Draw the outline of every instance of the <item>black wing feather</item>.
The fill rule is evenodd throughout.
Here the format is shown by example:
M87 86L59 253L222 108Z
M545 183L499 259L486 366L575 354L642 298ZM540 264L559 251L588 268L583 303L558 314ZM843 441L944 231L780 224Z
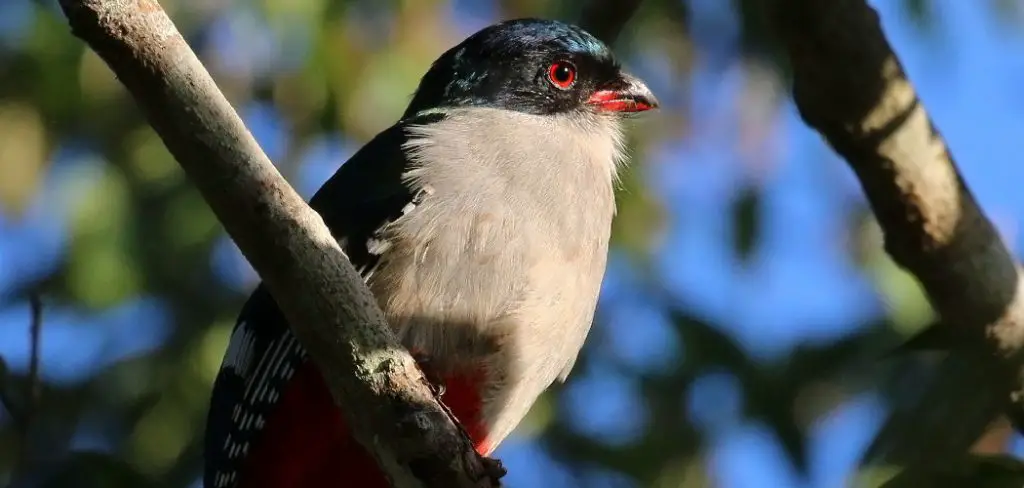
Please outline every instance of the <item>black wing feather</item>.
M204 487L209 488L229 488L235 486L239 470L251 444L256 441L266 417L275 406L285 385L306 358L306 354L292 334L284 317L267 289L261 284L254 291L241 310L223 363L213 387L204 442ZM310 201L310 206L320 214L331 231L341 243L351 262L366 278L380 259L370 249L369 241L377 237L382 228L402 215L418 202L420 196L402 182L402 174L407 170L408 161L402 147L407 138L405 130L410 124L427 124L441 120L442 114L433 114L405 120L381 133L350 158L317 192Z

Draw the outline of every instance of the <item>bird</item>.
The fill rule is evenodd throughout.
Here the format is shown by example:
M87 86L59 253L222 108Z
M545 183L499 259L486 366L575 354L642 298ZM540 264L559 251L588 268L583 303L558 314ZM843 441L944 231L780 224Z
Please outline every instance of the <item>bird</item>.
M554 20L525 18L502 21L483 28L440 55L423 75L401 119L366 143L309 199L375 297L396 336L413 355L481 456L489 456L522 420L541 393L568 375L590 330L606 266L619 174L627 160L623 133L626 120L659 106L646 83L623 69L608 46L577 25ZM389 485L371 456L354 440L318 369L298 342L268 289L261 282L241 308L212 390L205 431L203 480L205 488L336 487L383 488Z

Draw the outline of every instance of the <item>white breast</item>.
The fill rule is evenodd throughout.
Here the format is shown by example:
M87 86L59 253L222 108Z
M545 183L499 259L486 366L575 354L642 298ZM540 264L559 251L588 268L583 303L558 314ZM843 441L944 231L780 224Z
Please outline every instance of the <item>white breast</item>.
M601 117L537 116L502 110L477 108L451 111L442 122L414 128L407 149L415 164L405 177L415 187L427 190L427 198L390 228L386 238L391 245L369 283L390 321L407 345L429 352L439 368L486 367L491 384L484 402L484 420L492 426L490 444L495 447L521 420L538 395L573 364L591 323L604 270L614 206L613 184L621 152L617 120Z

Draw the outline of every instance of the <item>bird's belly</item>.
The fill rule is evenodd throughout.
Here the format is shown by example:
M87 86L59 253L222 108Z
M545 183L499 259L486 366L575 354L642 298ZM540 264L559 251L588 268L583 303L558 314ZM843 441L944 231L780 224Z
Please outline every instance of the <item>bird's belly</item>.
M528 220L510 212L476 213L441 232L395 234L388 254L369 282L388 320L407 348L427 355L439 376L478 375L481 421L486 432L498 431L491 448L516 425L536 398L575 357L590 326L607 254L607 230L589 235L560 228L554 223L540 219ZM430 235L430 239L418 239L417 235Z
M420 230L410 225L391 235L392 246L368 282L388 320L406 347L431 355L439 367L457 368L484 360L506 347L515 334L534 330L542 334L551 326L547 323L524 323L551 320L586 319L596 303L596 291L602 277L607 248L607 237L600 234L590 237L570 233L549 221L531 221L511 212L478 212L441 232Z

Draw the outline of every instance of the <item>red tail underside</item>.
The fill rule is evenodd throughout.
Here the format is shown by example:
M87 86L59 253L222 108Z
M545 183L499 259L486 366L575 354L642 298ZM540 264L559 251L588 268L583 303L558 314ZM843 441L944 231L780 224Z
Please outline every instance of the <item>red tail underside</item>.
M311 361L306 361L293 377L273 413L269 416L258 440L250 447L244 467L240 475L239 488L276 488L291 487L314 488L390 488L375 461L350 434L341 412L334 404L323 379ZM471 437L478 452L486 451L484 427L480 422L479 374L445 378L446 393L443 398L444 402L461 422Z

